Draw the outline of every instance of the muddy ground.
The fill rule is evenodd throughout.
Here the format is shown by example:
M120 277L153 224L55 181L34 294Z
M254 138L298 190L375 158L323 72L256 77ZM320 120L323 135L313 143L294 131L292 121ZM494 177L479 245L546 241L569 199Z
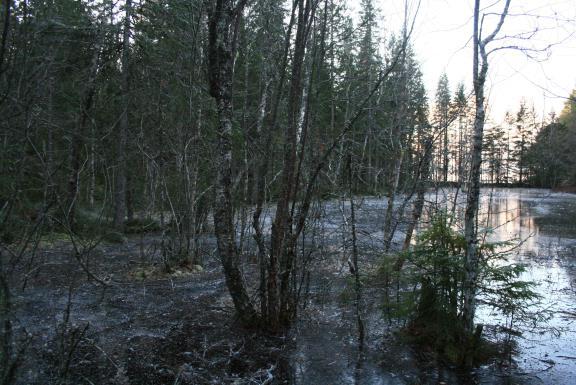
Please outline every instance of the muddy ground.
M68 242L60 242L40 252L35 262L37 266L27 280L26 287L22 288L22 271L15 271L12 277L16 335L22 336L24 331L31 337L18 376L17 384L162 384L239 383L238 378L260 380L269 378L271 365L279 372L284 343L273 337L260 336L237 326L219 266L214 259L208 260L203 271L181 268L171 274L155 273L152 261L139 259L140 242L137 238L122 244L102 244L95 249L90 258L89 268L94 277L89 277L72 255L72 250ZM142 270L152 272L150 277L142 278ZM155 235L147 238L148 243L154 242Z
M372 308L366 310L369 336L367 345L362 353L358 351L352 304L346 298L343 271L319 267L310 299L299 323L287 337L269 336L241 328L235 320L232 304L226 289L219 263L213 256L206 258L203 270L184 267L167 274L149 258L142 258L141 237L134 237L121 244L102 243L95 248L87 262L90 275L79 265L69 242L61 241L42 247L34 261L34 268L23 280L24 266L13 271L12 278L15 334L21 338L28 334L28 343L18 374L17 384L272 384L324 384L351 383L364 384L474 383L470 376L460 377L451 371L439 368L431 352L415 351L404 344L395 334L400 325L385 322L378 307L383 288L367 288L366 297L371 297ZM148 235L144 241L146 250L159 241L159 235Z

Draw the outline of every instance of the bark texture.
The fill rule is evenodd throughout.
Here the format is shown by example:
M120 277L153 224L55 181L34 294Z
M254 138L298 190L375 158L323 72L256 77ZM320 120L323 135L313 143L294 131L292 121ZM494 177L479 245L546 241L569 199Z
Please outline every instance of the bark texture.
M208 58L208 70L210 93L215 100L218 114L216 167L217 173L215 184L214 211L214 223L217 240L218 251L224 271L227 286L235 306L238 318L246 326L252 326L257 319L257 314L248 294L239 265L239 257L236 244L231 190L232 184L232 89L234 53L234 42L237 29L235 26L242 13L244 1L234 5L234 1L226 0L217 0L214 5L209 5L208 25L209 33Z
M511 0L506 0L504 9L500 16L500 20L492 33L483 39L480 21L480 0L475 0L473 42L473 76L475 99L475 114L469 184L466 207L464 228L466 243L465 266L465 274L463 291L464 301L462 318L465 331L469 336L474 334L474 320L476 308L476 294L479 263L477 222L480 193L480 183L485 113L485 103L484 88L488 70L488 54L485 48L497 35L503 24L508 11Z

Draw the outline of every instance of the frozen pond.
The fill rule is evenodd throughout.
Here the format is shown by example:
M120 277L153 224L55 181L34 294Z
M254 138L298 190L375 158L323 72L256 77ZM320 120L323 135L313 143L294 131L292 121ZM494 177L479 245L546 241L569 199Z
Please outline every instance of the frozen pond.
M344 305L336 299L322 306L323 319L333 319L339 322L304 322L297 344L293 382L303 384L317 383L346 384L417 384L430 383L463 384L476 383L499 384L575 384L573 377L576 368L576 195L556 193L541 189L497 189L482 189L480 225L482 235L489 241L512 241L516 245L505 263L523 263L527 268L521 279L537 283L534 290L543 298L529 310L537 314L549 314L549 319L535 327L530 324L513 323L513 327L523 333L516 340L518 344L512 365L501 367L494 365L483 367L464 377L443 369L418 367L412 352L400 345L394 346L389 335L393 329L384 321L378 303L380 297L366 293L367 311L368 345L360 359L356 346L354 326L351 305ZM364 256L377 255L382 246L382 231L387 200L378 198L358 199L357 216L359 239ZM342 228L346 226L345 213L348 203L327 202L321 225L328 244L343 242ZM447 189L428 193L427 198L429 204L433 203L450 208L454 199L454 189ZM506 324L506 320L484 308L479 308L477 322L489 325ZM337 280L321 275L317 279L336 294L340 288ZM460 192L456 211L461 213L465 203L465 193ZM405 225L400 223L394 242L401 242ZM370 257L366 257L365 263L370 264ZM343 266L342 278L347 274Z
M494 231L488 236L494 241L515 240L521 244L511 255L509 262L523 263L528 268L521 278L536 283L535 290L542 298L539 304L535 305L533 311L537 313L549 312L551 318L536 328L525 325L521 328L523 335L517 339L519 352L516 358L518 368L511 372L527 377L527 383L564 384L574 383L573 376L576 370L576 195L552 193L547 190L525 189L499 189L494 191L484 190L483 200L484 219L488 229ZM493 323L496 316L486 311L479 313L479 322Z

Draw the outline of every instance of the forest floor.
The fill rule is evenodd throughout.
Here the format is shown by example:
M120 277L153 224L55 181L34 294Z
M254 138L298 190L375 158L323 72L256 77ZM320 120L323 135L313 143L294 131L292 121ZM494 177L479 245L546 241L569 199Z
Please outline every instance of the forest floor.
M353 309L348 300L332 295L333 290L341 291L345 282L329 266L317 272L319 279L312 291L310 304L291 334L285 337L267 336L242 328L235 322L232 303L227 292L219 263L213 258L207 258L203 268L185 267L176 269L169 275L141 256L142 249L151 249L160 239L160 235L147 235L145 239L135 236L120 244L102 243L95 247L84 261L89 270L88 275L74 256L74 249L69 241L42 242L34 260L18 266L12 273L12 296L15 319L14 331L22 346L26 334L28 342L18 374L18 384L191 384L338 383L343 376L354 376L360 384L380 377L384 381L375 383L416 384L423 374L415 356L389 332L391 324L370 328L375 331L361 355L357 349ZM381 316L365 321L372 326L381 322Z
M13 292L16 334L22 336L24 329L31 339L19 371L18 384L82 383L87 384L162 384L234 383L238 378L265 380L269 375L270 364L281 361L283 342L271 337L264 337L239 328L236 324L219 265L212 260L200 272L183 268L171 274L155 274L149 262L139 259L140 242L136 238L121 244L101 244L91 254L89 268L94 277L89 277L76 261L70 243L58 242L39 251L34 270L27 279L26 286L22 287L22 271L13 272ZM144 277L143 271L150 271L150 277ZM148 238L147 243L155 241L153 236ZM95 277L104 282L96 282Z
M203 269L182 267L167 275L141 255L143 249L151 249L160 239L160 235L147 235L145 239L135 236L120 244L103 243L94 248L87 263L88 275L74 256L74 249L69 241L41 243L31 270L23 266L13 271L13 305L15 313L15 334L30 339L18 374L18 384L143 384L294 384L370 383L379 384L473 383L439 367L431 352L412 350L395 335L401 325L383 322L380 307L381 288L366 288L374 308L366 309L369 334L364 351L358 352L353 307L345 297L345 279L328 264L317 272L316 284L312 287L309 305L291 334L283 338L264 335L242 328L235 322L232 303L227 292L219 263L213 258L206 259Z

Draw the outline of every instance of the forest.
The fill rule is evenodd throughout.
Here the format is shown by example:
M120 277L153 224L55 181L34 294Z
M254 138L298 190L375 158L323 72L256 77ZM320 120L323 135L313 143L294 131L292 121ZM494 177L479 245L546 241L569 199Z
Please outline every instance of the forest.
M512 36L502 30L520 16L509 9L516 0L470 1L470 13L461 19L468 29L471 83L440 73L435 90L425 87L422 60L412 40L422 18L420 1L403 0L400 29L386 28L386 8L374 0L276 0L1 0L0 12L0 384L504 384L569 383L576 368L575 333L569 328L576 316L576 161L576 90L565 96L562 111L542 113L526 98L500 122L491 115L489 86L493 57L513 50L531 53L552 51L555 46L518 48L517 43L529 44L537 29Z

